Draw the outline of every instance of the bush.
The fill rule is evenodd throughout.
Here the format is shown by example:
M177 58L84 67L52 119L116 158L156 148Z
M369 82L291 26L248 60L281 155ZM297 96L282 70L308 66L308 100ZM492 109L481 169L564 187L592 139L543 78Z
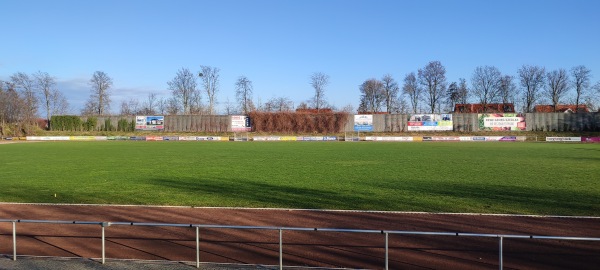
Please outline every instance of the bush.
M95 117L88 117L86 121L83 123L83 127L85 131L94 131L97 125L97 118Z
M257 132L295 134L302 133L319 133L323 134L344 132L343 131L348 118L348 113L335 113L327 111L329 112L313 113L301 113L279 112L272 113L266 112L252 112L248 114L252 122L253 131Z
M104 124L102 130L105 131L113 131L115 130L111 122L111 119L110 118L106 118L104 121Z
M50 122L51 120L50 124L51 130L56 131L80 131L83 123L80 117L78 116L68 115L65 115L61 116L52 116Z

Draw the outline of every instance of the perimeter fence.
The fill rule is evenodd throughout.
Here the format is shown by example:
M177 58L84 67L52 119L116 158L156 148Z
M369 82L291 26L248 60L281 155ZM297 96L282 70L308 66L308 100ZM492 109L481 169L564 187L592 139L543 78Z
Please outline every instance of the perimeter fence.
M106 236L105 231L107 227L114 226L145 227L174 227L195 229L196 256L195 261L196 268L200 268L201 259L200 254L200 245L201 241L200 234L201 229L255 230L261 230L278 231L279 235L278 244L278 251L279 269L284 269L283 236L283 232L300 231L329 232L363 234L380 234L385 236L385 242L383 243L384 255L384 260L381 264L386 270L389 269L389 235L395 235L457 237L495 238L498 239L498 269L504 269L504 239L511 239L551 240L574 241L595 241L600 242L600 238L594 237L545 236L537 235L503 234L470 233L458 232L438 232L416 231L384 230L359 229L318 228L296 227L251 226L217 225L195 224L159 223L120 222L78 221L42 220L20 220L0 219L0 223L12 223L12 248L13 252L12 256L13 260L17 261L17 224L22 223L34 223L43 226L47 224L80 225L95 225L100 227L101 249L101 263L106 264Z

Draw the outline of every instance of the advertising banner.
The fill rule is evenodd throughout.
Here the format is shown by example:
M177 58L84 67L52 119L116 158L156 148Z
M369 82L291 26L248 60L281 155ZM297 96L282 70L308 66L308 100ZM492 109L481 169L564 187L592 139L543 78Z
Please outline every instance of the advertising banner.
M581 142L583 138L579 137L546 137L546 141L549 142Z
M373 115L354 115L354 131L373 131Z
M413 137L390 137L372 136L368 136L364 138L367 141L391 141L404 142L408 142L413 141Z
M520 114L510 113L497 113L493 114L478 114L479 130L495 131L522 131L526 130L525 116Z
M240 115L232 115L231 118L231 131L234 132L247 132L251 130L250 119L248 116Z
M71 135L70 140L75 141L103 141L108 140L108 137L106 136L72 136Z
M257 137L253 137L253 141L297 141L297 137L293 136L255 136Z
M27 135L26 140L37 141L68 141L71 139L70 136L28 136Z
M108 135L107 140L129 140L129 137L127 136L109 136Z
M416 114L410 116L407 127L408 127L408 131L452 131L453 127L452 114Z
M280 141L280 137L278 136L255 136L254 138L253 136L253 141Z
M596 143L600 142L600 137L583 137L582 140L584 142L592 142Z
M456 136L434 136L436 137L432 137L433 141L460 141L460 137Z
M459 137L460 141L510 141L524 141L526 140L526 136L474 136L472 137Z
M338 137L334 136L299 136L295 139L298 141L336 141Z
M195 137L197 141L219 141L224 140L228 141L230 139L227 137L223 137L225 138L218 136L198 136L196 137Z
M138 130L164 130L164 116L136 116L136 122L135 129Z

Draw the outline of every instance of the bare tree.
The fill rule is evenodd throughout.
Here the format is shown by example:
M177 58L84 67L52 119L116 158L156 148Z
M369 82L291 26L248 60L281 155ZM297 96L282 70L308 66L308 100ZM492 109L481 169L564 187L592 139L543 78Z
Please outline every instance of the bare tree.
M18 72L10 77L13 88L19 92L25 102L23 103L24 108L23 112L24 112L25 121L32 121L36 118L38 107L38 103L39 101L36 94L36 89L35 80L28 75L22 72Z
M308 110L309 108L308 104L305 102L300 102L300 104L295 108L298 110Z
M385 98L386 112L391 113L398 110L399 105L397 102L398 100L399 88L398 84L393 77L389 73L380 80L383 84L383 90Z
M172 80L167 83L168 87L172 94L172 100L169 105L174 105L173 102L179 105L176 106L183 108L182 109L183 114L191 114L194 103L194 99L198 98L199 94L197 88L196 90L197 84L196 78L194 75L188 68L182 68L176 72L176 76ZM171 108L170 113L174 112L173 108ZM175 110L179 112L181 110Z
M180 113L181 111L180 106L180 102L176 97L172 97L168 99L166 105L166 110L169 115L176 115Z
M314 95L311 102L312 102L314 108L317 112L321 109L326 106L327 103L325 97L325 88L329 83L329 76L321 72L314 72L311 77L311 86L315 89Z
M352 114L354 111L354 106L352 104L348 104L346 105L339 110L342 112L346 112L344 113Z
M90 99L88 99L85 104L81 111L81 114L85 116L91 116L96 115L98 111L97 104L94 100Z
M522 87L525 105L525 112L532 112L534 106L537 101L539 92L543 87L544 82L545 78L545 68L536 66L523 65L518 71L520 82L521 87Z
M426 101L427 101L432 114L438 109L439 111L439 104L441 100L443 94L446 88L446 79L445 75L446 71L444 66L438 61L432 61L427 64L424 68L418 70L418 77L419 83L423 86L426 93Z
M21 122L25 118L26 102L19 94L15 89L13 83L9 82L2 83L0 80L0 124L4 125L6 123L15 123Z
M236 85L236 97L242 113L247 115L251 111L252 107L252 102L251 102L253 90L252 82L248 78L244 76L240 76L236 82L235 87Z
M393 111L390 113L397 114L405 114L410 113L410 107L406 99L406 95L403 91L399 91L399 93L395 101L395 107Z
M292 102L289 98L285 97L273 97L268 101L264 104L265 110L265 111L272 112L288 112L292 111L294 107Z
M505 76L501 76L499 86L499 95L501 100L503 104L509 103L513 103L514 105L516 93L516 86L514 81L514 77L509 75L503 75Z
M164 98L160 98L157 102L157 110L158 114L159 114L163 115L167 113L168 104L168 100L167 99L163 97Z
M487 112L487 104L496 102L499 95L500 89L500 85L501 73L496 67L492 66L481 66L476 68L473 74L472 81L472 88L473 92L478 99L479 103L482 105L484 112Z
M120 115L134 115L134 113L129 106L129 105L128 101L124 100L121 102L120 109Z
M586 99L590 102L587 102L587 103L590 108L590 110L595 111L595 110L596 107L600 107L600 81L598 81L591 89L596 92L596 95L588 95ZM598 112L600 112L600 109L598 109ZM595 105L597 106L592 106Z
M66 110L66 99L62 95L56 88L56 79L45 72L38 71L37 73L33 75L38 90L41 97L41 100L46 114L46 118L48 123L48 129L52 128L50 120L52 115L56 112L62 110Z
M145 114L141 108L140 107L139 102L136 98L131 98L127 101L122 101L121 106L121 110L120 114L123 115L128 115Z
M548 85L547 86L547 94L552 103L555 113L557 109L557 105L559 105L560 99L566 94L569 89L569 79L567 71L564 69L558 69L560 70L555 70L547 73L546 76Z
M582 97L586 94L587 90L590 86L591 70L582 65L571 68L571 73L573 78L572 82L576 93L575 103L576 107L576 111L579 111L579 105Z
M201 66L201 72L199 75L201 79L204 89L208 99L208 114L212 115L215 114L216 94L218 92L219 82L219 75L220 69L215 67L205 66Z
M459 102L462 104L467 104L469 99L469 89L467 85L466 79L462 78L459 78L458 92L459 94Z
M452 84L448 87L448 96L449 102L451 106L451 111L454 110L455 105L458 104L467 104L469 99L469 90L467 84L466 79L462 78L459 78L458 84L457 82L450 83Z
M156 114L156 109L155 109L157 101L157 94L152 92L150 93L149 93L146 101L142 106L141 111L140 109L141 114L148 115Z
M224 106L226 116L227 115L231 115L235 113L235 104L230 101L229 97L227 97Z
M413 113L417 113L418 107L418 103L421 98L421 93L422 91L418 84L417 79L414 72L410 72L412 73L407 74L404 79L403 92L409 96L410 103L412 107L412 111Z
M53 91L50 97L51 101L50 115L56 115L67 114L69 109L69 104L65 96L60 91L56 90L57 91Z
M360 87L361 97L359 109L360 112L375 113L380 112L382 106L385 101L384 83L378 80L373 78L365 81Z
M450 111L454 110L455 105L459 103L460 96L459 91L459 87L457 82L453 82L449 84L447 91L447 98L450 109Z
M104 115L109 111L110 107L111 98L110 97L110 89L113 84L112 78L111 78L104 72L100 71L96 71L92 76L88 84L91 86L91 94L85 109L83 111L93 114L100 115ZM91 112L87 110L92 110Z

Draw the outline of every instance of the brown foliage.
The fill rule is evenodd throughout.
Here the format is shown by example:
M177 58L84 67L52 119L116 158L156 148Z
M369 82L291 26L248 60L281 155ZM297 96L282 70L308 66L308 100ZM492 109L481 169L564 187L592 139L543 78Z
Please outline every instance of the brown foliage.
M256 132L293 134L308 133L317 133L321 134L338 133L343 132L346 123L348 118L348 114L343 112L334 113L330 111L317 113L308 113L304 112L300 113L288 112L255 112L248 113L252 123L252 130Z

